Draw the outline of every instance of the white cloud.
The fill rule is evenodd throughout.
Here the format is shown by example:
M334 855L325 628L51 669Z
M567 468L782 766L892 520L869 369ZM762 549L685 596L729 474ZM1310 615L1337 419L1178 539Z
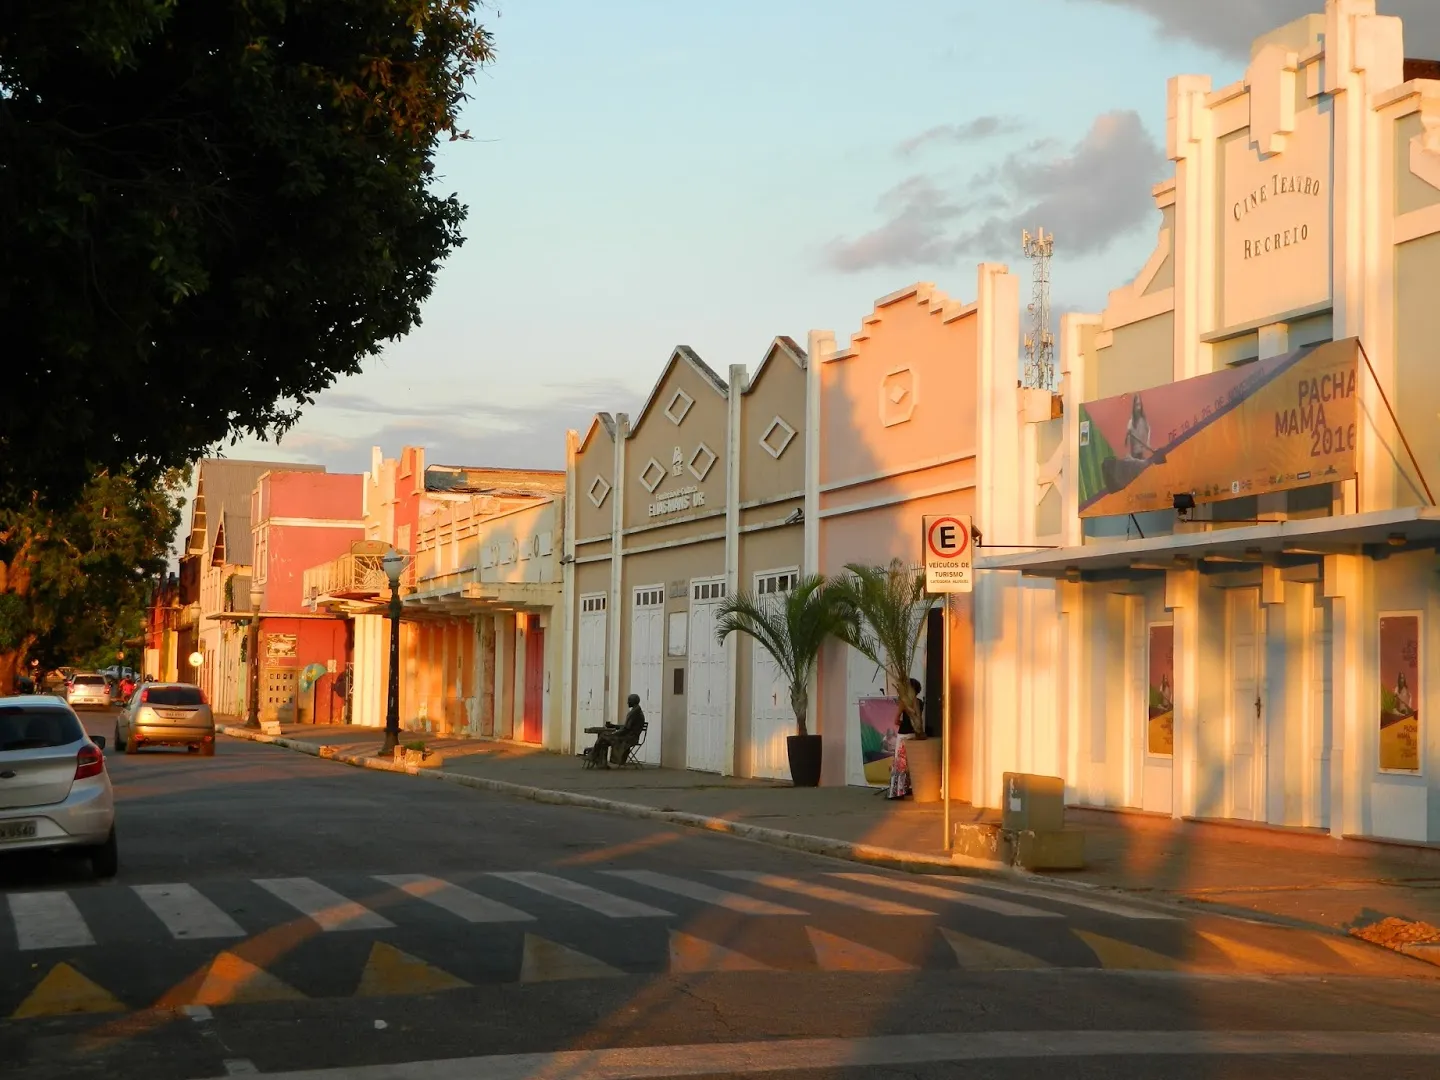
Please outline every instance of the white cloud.
M845 273L879 267L907 268L1012 256L1024 229L1042 227L1056 235L1058 245L1068 256L1101 253L1115 240L1154 218L1150 190L1168 171L1163 152L1133 111L1117 111L1098 116L1086 136L1066 150L1049 141L1039 141L1006 156L1000 164L958 185L944 185L933 176L915 175L895 186L878 202L885 221L857 238L834 240L825 251L827 264Z
M1014 133L1022 129L1020 122L1012 117L986 115L961 124L943 124L934 126L899 143L896 149L897 156L910 157L925 146L938 143L953 144L966 144Z

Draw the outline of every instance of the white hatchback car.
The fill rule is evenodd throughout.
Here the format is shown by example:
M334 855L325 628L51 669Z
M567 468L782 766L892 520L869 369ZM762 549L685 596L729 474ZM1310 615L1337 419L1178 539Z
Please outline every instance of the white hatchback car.
M87 855L96 878L113 877L119 869L113 791L104 758L105 739L88 736L74 711L64 702L49 696L26 695L0 698L0 855L21 850L66 849Z
M108 708L112 703L109 685L104 675L96 673L81 673L73 676L68 688L66 698L67 703L73 708L89 707Z

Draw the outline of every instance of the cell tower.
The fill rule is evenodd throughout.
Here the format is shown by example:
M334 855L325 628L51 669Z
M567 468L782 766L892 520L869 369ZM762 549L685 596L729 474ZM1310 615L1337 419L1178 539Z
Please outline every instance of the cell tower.
M1030 316L1030 327L1024 338L1025 360L1022 381L1022 386L1047 390L1053 393L1056 388L1056 373L1054 359L1054 337L1051 331L1050 265L1053 252L1053 234L1047 234L1042 227L1034 237L1027 231L1023 232L1023 253L1033 263L1032 300L1027 310Z

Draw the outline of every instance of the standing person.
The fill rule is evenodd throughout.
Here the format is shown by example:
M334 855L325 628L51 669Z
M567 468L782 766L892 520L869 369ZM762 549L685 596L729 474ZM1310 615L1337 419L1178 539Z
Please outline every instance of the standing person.
M904 710L900 713L893 757L889 789L887 793L887 799L901 799L913 797L913 786L908 764L906 745L923 727L924 704L921 696L922 688L918 680L911 678L909 682L916 701L914 715Z

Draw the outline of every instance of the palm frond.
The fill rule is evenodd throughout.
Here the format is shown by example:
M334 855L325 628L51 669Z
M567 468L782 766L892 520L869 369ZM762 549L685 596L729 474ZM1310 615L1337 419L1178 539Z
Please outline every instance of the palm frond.
M883 669L902 707L913 714L916 705L915 694L909 683L926 623L926 615L937 599L926 592L924 574L910 569L897 558L886 567L847 564L848 575L841 586L845 606L851 609L854 629L850 644ZM917 734L923 734L923 725L917 725Z

